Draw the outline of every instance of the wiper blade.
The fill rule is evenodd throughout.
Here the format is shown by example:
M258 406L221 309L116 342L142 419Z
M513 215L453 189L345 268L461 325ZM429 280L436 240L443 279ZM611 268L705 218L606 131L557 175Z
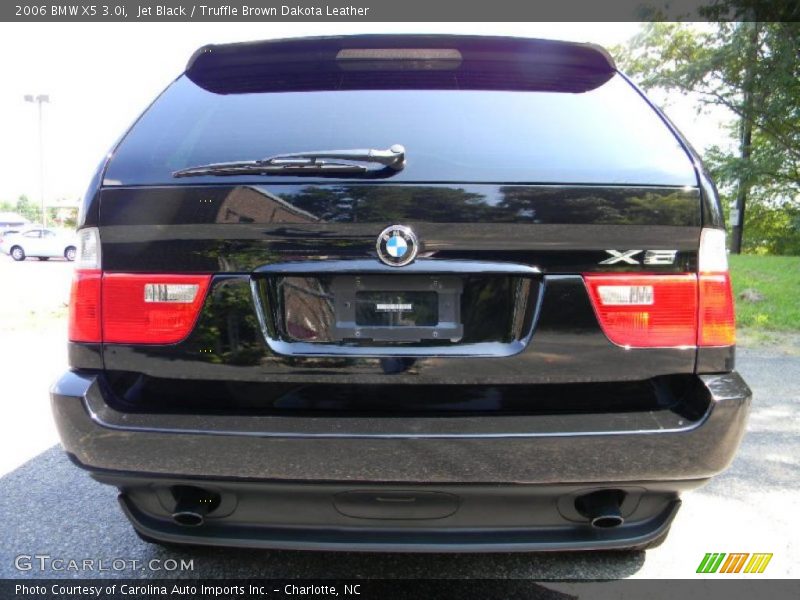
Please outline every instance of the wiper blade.
M402 169L405 165L405 148L400 145L394 145L387 150L365 149L319 151L283 154L252 161L214 163L185 168L174 172L173 177L212 175L218 176L250 174L273 175L307 175L311 174L334 175L361 174L378 174L384 172L382 176L388 176ZM359 163L380 163L385 169L371 170Z
M318 161L312 164L283 162L279 163L265 163L261 161L246 161L244 162L214 163L182 169L173 173L173 177L184 177L210 175L221 176L230 176L250 174L271 175L320 174L356 174L368 172L368 168L363 165L325 161Z

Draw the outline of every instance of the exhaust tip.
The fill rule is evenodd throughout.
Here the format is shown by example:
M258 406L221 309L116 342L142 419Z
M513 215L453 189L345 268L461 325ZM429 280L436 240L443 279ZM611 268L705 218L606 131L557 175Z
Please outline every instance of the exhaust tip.
M204 524L204 517L202 514L192 511L183 511L179 512L173 513L172 518L174 522L182 526L197 527Z
M590 524L594 527L599 528L614 528L619 526L624 523L624 518L618 515L604 515L592 519Z
M182 526L198 527L204 524L206 515L211 513L219 507L221 499L217 493L194 486L180 486L171 487L171 492L175 501L175 505L172 515L173 522Z
M593 528L608 529L618 527L624 523L624 519L621 513L621 506L626 494L622 490L601 490L580 496L575 501L575 506L578 512L589 520Z

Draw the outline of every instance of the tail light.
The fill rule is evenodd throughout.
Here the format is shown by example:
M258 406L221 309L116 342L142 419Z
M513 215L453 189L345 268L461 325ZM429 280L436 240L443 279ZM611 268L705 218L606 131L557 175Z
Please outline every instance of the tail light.
M646 275L600 274L585 276L594 308L601 326L607 337L615 343L624 346L641 347L695 346L697 337L697 277L693 274L667 275Z
M698 346L729 346L735 344L735 317L730 278L728 273L699 273L700 324L698 342Z
M85 270L74 270L70 296L68 335L70 341L83 342L102 342L101 317L101 293L102 271L93 269Z
M210 280L209 275L159 275L114 273L103 275L102 303L103 309L103 342L114 343L168 344L178 342L189 334L199 314Z
M585 279L593 306L604 333L614 343L629 347L727 346L735 344L735 325L733 300L725 250L725 234L723 230L704 229L701 234L699 257L699 273L659 275L625 274L585 274Z
M80 230L78 237L78 253L70 298L69 337L70 341L143 344L171 344L184 339L191 331L197 319L210 283L211 275L182 275L103 273L101 269L101 259L99 233L95 227Z
M77 252L70 296L68 333L69 341L102 343L101 300L102 276L101 265L101 251L99 233L98 228L84 228L77 233Z
M698 346L729 346L735 344L735 313L725 245L725 231L716 229L702 229L699 254L699 284L700 324L698 334Z

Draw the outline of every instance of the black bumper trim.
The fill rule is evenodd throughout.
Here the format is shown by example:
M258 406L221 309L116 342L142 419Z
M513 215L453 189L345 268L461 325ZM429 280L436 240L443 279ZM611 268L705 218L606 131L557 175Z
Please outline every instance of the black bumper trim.
M238 521L233 517L206 520L202 527L182 527L163 515L156 516L137 505L125 491L118 496L121 508L136 530L145 537L168 543L265 549L384 552L516 552L582 550L604 550L643 547L667 532L681 504L677 496L658 500L658 509L615 529L597 529L584 522L571 522L540 507L531 509L531 524L513 527L489 526L485 523L454 523L453 518L428 521L378 521L365 525L356 519L345 525L331 516L332 523L326 525L301 523L297 525L269 521L273 516L267 508L260 515L249 514L245 520ZM299 523L305 516L301 499L294 515ZM543 496L555 507L558 497ZM544 517L545 523L535 523L537 517ZM479 516L479 520L490 519L488 514ZM485 512L498 512L491 505ZM325 515L325 511L315 505L314 509Z

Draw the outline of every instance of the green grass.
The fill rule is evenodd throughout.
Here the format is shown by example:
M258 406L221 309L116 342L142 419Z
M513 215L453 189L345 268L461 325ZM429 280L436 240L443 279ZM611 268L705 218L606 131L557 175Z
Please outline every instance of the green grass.
M757 330L795 332L800 331L800 257L741 255L729 256L736 306L737 326L745 329L750 328ZM757 302L743 300L739 295L746 289L756 290L764 298Z

